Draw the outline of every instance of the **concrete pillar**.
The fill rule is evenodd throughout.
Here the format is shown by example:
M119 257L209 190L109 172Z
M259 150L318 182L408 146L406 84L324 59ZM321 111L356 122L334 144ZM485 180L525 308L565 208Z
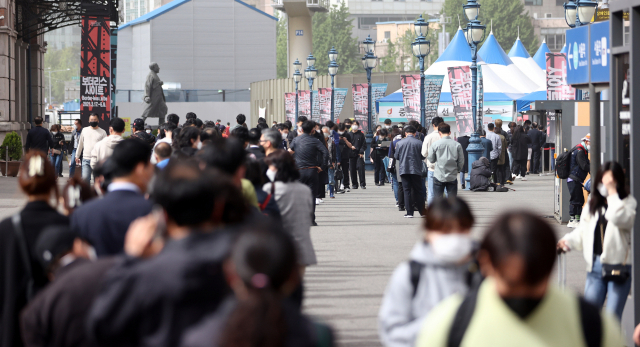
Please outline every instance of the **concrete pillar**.
M40 116L44 118L44 91L43 87L44 61L44 54L46 50L39 42L43 40L43 35L41 35L31 41L36 43L30 43L31 51L31 87L32 107L33 117Z
M289 72L289 77L293 77L295 70L292 64L297 59L302 63L301 72L304 77L304 70L306 67L306 58L313 51L312 40L312 15L306 6L306 2L285 2L288 19L288 35L289 39L288 54L288 60L287 64Z

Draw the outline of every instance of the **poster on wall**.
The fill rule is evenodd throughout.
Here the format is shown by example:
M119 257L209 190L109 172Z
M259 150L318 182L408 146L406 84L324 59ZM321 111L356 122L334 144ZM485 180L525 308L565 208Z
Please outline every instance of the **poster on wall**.
M110 56L111 60L111 113L111 117L118 117L116 103L116 93L117 59L117 36L118 28L111 28L111 37L110 44L111 52Z
M352 87L353 104L354 114L355 119L360 123L360 128L365 134L368 127L368 123L367 119L368 113L368 84L353 84Z
M298 102L298 116L304 116L308 118L309 119L311 119L311 115L310 98L311 94L309 90L301 90L303 91L299 91Z
M546 132L547 138L546 142L549 143L554 143L555 145L556 139L556 116L555 111L548 111L547 113L546 120L547 124L546 125Z
M546 53L547 93L547 100L575 100L575 89L567 84L567 63L566 54L562 53Z
M422 125L427 128L431 125L431 120L438 115L438 106L440 101L440 97L442 86L444 79L444 75L425 75L425 124Z
M409 120L420 120L420 75L401 75L401 83L404 107L405 117Z
M483 113L484 101L484 92L483 83L482 66L478 65L477 68L478 87L477 88L477 118L478 116L477 122L479 123L480 121L483 117L484 111Z
M387 89L388 84L386 83L373 83L371 84L372 88L372 103L371 101L372 108L371 113L372 111L372 119L375 126L376 123L375 119L378 119L375 104L376 106L376 101L384 97Z
M348 88L335 88L334 91L334 120L338 120L345 102L348 91Z
M99 126L106 131L108 131L111 114L111 90L112 86L111 75L111 42L110 35L109 18L105 17L94 17L84 16L82 20L81 43L81 60L80 77L81 81L80 100L80 111L83 124L88 124L90 114L97 113L99 120Z
M312 94L312 103L313 101L312 113L310 119L318 123L320 114L319 107L319 102L318 91L313 89Z
M331 116L331 88L318 88L319 110L319 115L320 123L324 125L326 122L330 120Z
M473 124L471 98L471 78L469 66L461 66L459 67L449 67L448 72L450 84L453 107L453 111L455 115L456 123L458 132L458 136L470 135L474 131Z
M285 114L286 120L290 121L293 124L295 124L295 93L285 93Z

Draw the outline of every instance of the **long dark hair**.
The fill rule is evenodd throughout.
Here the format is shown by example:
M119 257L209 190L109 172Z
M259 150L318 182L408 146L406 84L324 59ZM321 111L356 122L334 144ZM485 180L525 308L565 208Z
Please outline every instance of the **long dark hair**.
M512 143L517 145L520 138L524 133L524 129L523 129L522 125L517 125L514 132L512 136Z
M284 298L283 287L291 278L295 279L298 272L295 246L290 236L281 231L252 230L241 233L234 247L230 258L237 276L243 281L248 293L248 298L240 301L237 307L231 314L228 320L222 336L220 346L225 347L280 347L284 345L287 333L287 327L282 308L282 302Z
M618 162L610 161L601 165L596 175L595 180L592 180L589 207L589 211L593 217L597 211L599 211L606 205L606 198L602 196L597 188L600 183L602 183L602 179L605 172L611 171L616 182L616 188L619 198L622 199L626 198L628 195L625 185L625 177L624 170Z
M278 149L272 153L267 156L265 161L268 166L272 165L277 168L277 172L275 177L275 181L280 181L286 183L296 181L300 178L300 174L295 164L295 161L292 155L286 151L281 149Z

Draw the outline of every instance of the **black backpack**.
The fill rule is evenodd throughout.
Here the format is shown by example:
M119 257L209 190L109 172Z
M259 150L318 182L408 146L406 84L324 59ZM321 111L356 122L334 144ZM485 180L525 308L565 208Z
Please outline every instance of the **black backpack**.
M409 260L410 274L410 281L412 285L412 298L414 298L417 292L418 286L420 279L422 270L425 266L425 264L418 262L414 260ZM482 277L480 273L478 263L474 259L469 265L466 276L466 280L468 288L472 288L478 285L482 281Z
M578 147L573 147L570 151L564 152L557 156L555 165L556 171L556 176L561 179L566 179L569 177L571 170L571 156L573 152Z

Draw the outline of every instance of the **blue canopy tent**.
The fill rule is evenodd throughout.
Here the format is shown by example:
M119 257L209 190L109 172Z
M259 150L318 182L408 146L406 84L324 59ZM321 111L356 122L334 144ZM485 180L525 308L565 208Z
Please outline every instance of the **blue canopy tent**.
M546 41L543 41L533 58L533 59L538 65L542 70L546 71L546 53L550 53L550 51L546 43Z
M531 109L530 105L534 102L540 100L547 100L547 94L546 90L540 90L542 91L537 91L526 95L516 101L516 108L517 112L523 112L527 111Z

